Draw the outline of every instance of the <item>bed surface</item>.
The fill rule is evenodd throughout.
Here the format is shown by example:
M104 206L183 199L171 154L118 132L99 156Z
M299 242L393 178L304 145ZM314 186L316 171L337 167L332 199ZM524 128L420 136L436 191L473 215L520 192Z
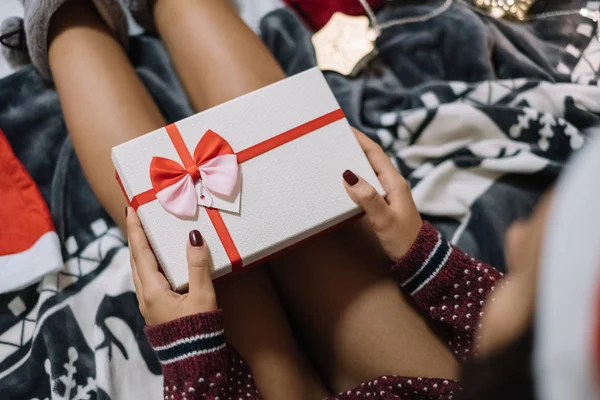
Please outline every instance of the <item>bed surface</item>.
M488 20L455 3L446 13L427 23L400 26L379 39L380 56L361 74L351 79L334 73L324 74L349 122L381 145L412 186L418 210L451 242L477 259L504 269L504 232L513 221L527 216L540 195L556 179L572 151L581 147L588 136L597 136L600 123L600 44L597 23L577 16L508 27L504 21ZM44 398L162 399L161 365L143 335L144 322L135 297L126 242L90 189L70 143L56 92L30 65L0 80L0 126L15 153L38 186L50 210L64 250L64 268L27 288L0 296L0 392L4 398ZM131 61L169 123L177 121L193 113L161 42L148 34L132 36ZM316 66L310 32L294 12L283 7L261 18L261 37L288 76ZM279 0L237 0L252 8L241 7L241 15L254 29L265 10L275 7ZM383 22L423 13L425 5L383 8L377 16ZM600 9L600 0L546 0L551 7ZM18 0L0 0L0 16L17 14L20 9ZM456 34L456 20L461 20L461 34ZM68 396L65 384L74 389Z

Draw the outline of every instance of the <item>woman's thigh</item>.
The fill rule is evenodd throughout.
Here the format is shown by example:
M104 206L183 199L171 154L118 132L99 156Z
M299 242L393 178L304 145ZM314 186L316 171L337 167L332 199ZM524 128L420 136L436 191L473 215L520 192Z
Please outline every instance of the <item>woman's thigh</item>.
M265 399L317 399L325 397L328 393L314 369L294 339L279 297L264 266L258 266L229 279L215 282L218 302L225 312L226 336L247 361L252 371L260 391Z
M389 272L391 263L375 241L365 222L361 220L318 238L276 259L271 269L286 307L302 335L304 347L325 380L334 392L344 391L381 375L392 375L450 378L455 378L457 365L449 350L421 316L403 295Z

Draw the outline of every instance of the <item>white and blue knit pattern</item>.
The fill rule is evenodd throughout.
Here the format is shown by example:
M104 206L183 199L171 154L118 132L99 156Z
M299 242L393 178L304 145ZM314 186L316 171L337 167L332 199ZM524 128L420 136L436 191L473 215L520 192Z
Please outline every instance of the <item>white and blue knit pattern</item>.
M437 242L431 253L417 271L408 279L402 283L402 287L413 296L436 276L446 263L452 252L452 246L447 241L443 240L439 232Z
M215 352L225 347L225 340L224 331L222 330L216 332L189 337L178 340L163 346L153 347L159 359L162 364L168 364L198 355Z

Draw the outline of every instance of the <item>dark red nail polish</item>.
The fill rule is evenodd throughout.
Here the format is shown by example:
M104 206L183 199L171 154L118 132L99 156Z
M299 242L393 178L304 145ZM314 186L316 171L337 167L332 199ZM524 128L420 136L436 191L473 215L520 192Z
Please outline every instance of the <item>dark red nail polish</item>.
M127 219L128 213L128 207L125 207L125 215Z
M189 238L190 242L193 247L199 247L203 245L203 240L201 235L199 231L197 230L191 230L189 234Z
M351 171L350 170L346 170L343 174L343 178L350 186L354 186L359 180L357 176Z

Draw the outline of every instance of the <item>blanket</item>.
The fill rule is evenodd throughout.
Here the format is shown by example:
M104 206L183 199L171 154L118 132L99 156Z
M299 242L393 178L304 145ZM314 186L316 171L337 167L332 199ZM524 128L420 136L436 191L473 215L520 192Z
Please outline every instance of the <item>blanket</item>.
M384 149L413 187L413 192L419 211L459 248L501 270L505 270L503 244L504 233L511 223L528 215L538 198L557 176L572 150L580 148L589 132L598 122L599 101L597 80L600 57L596 22L577 16L535 21L527 24L502 22L489 17L483 17L455 2L446 13L425 23L402 25L385 30L377 42L379 55L358 78L347 78L335 73L327 73L327 79L352 125L374 138ZM289 75L316 65L310 32L289 10L281 9L264 18L261 25L262 36ZM383 22L427 13L434 6L390 7L379 12L378 19ZM570 1L564 2L540 1L536 6L537 11L578 9L584 6L597 10L600 2Z
M487 19L455 4L446 14L425 23L400 26L385 32L378 42L379 56L359 77L352 79L327 72L326 78L351 122L381 144L400 171L410 180L420 212L458 246L503 270L503 234L510 223L529 214L538 197L552 184L574 150L581 148L595 131L600 113L600 89L597 83L600 56L596 22L575 16L523 25ZM122 235L98 203L84 177L69 141L55 90L30 67L26 67L0 81L0 123L15 152L35 180L49 206L63 247L64 269L45 277L40 284L0 296L0 393L6 399L158 399L162 397L160 366L145 339L130 274L128 249ZM167 120L173 122L193 113L159 39L147 36L133 37L129 57ZM308 30L292 11L280 8L264 18L259 29L264 40L289 76L316 64ZM378 14L382 21L427 12L432 6L387 7ZM585 1L564 1L561 7L580 7ZM600 2L594 1L586 5L598 9Z

